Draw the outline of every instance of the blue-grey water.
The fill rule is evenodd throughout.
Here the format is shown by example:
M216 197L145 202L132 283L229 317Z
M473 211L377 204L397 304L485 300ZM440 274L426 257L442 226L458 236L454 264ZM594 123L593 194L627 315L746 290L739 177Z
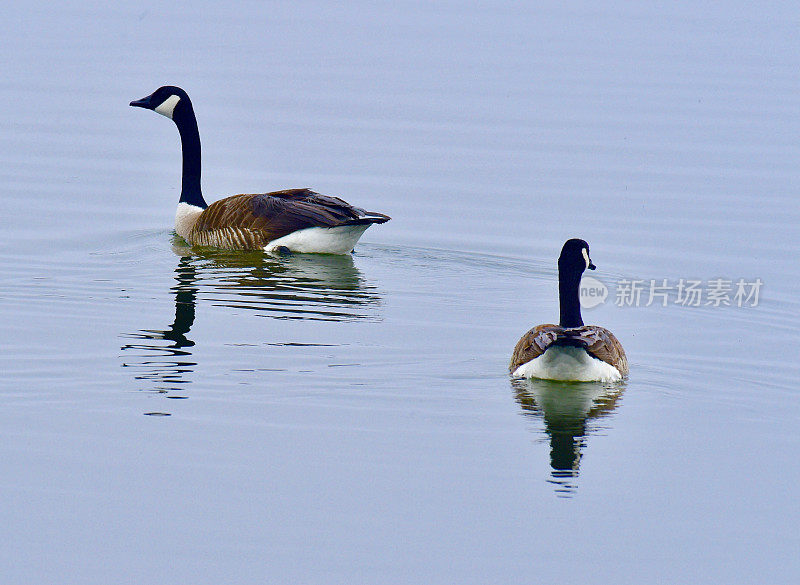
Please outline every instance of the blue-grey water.
M796 583L800 578L798 341L800 208L800 59L794 3L543 3L303 2L5 3L0 28L4 73L0 79L0 333L0 580L6 584L53 583ZM171 121L127 105L165 83L183 86L193 98L203 140L205 197L305 186L393 216L392 222L369 229L352 257L291 256L190 249L171 231L180 173L179 139ZM529 326L557 319L555 260L565 239L586 238L609 298L583 316L614 331L627 349L632 374L618 386L511 381L506 370L512 347ZM678 288L691 282L703 293L698 306Z

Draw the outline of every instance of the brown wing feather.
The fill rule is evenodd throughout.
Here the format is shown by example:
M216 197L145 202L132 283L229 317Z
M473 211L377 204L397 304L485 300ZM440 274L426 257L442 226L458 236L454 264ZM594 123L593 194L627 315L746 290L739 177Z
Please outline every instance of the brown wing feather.
M340 198L332 196L322 195L304 187L303 189L290 189L272 192L261 195L258 197L273 197L291 201L308 203L313 205L317 205L332 209L339 210L352 218L358 217L367 213L365 210L353 206Z
M512 356L509 368L511 372L515 371L518 367L540 356L556 341L560 327L552 324L543 324L535 327L522 336L516 345Z
M588 353L594 357L603 361L613 366L624 376L628 374L629 370L627 358L622 345L612 332L600 326L586 326L570 330L575 332L571 337L581 340Z
M236 195L214 202L203 211L192 231L194 243L240 248L261 248L269 242L295 231L311 227L331 227L356 222L382 223L390 218L379 214L370 214L349 204L340 198L321 195L308 189L291 189L261 194L244 194Z
M570 345L584 348L590 355L615 367L623 376L628 374L629 369L626 355L621 344L613 334L605 328L597 326L587 326L575 328L564 328L557 325L545 324L533 328L520 339L513 352L510 367L511 373L520 366L540 356L552 345Z

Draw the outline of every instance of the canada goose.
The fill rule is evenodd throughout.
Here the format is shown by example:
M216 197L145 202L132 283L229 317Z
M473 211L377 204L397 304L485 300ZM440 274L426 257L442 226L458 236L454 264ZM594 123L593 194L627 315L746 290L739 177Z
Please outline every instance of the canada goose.
M616 381L627 375L629 370L626 355L620 343L614 335L605 328L593 325L585 326L580 314L579 291L581 275L587 268L592 270L596 268L590 260L588 244L584 240L570 239L564 245L558 260L560 315L559 325L545 324L534 327L521 338L514 349L509 369L513 376L571 381Z
M286 250L301 252L341 254L349 253L366 229L373 223L383 223L389 220L388 216L354 207L340 198L321 195L307 189L292 189L260 194L243 194L231 196L208 205L201 194L201 146L196 119L190 99L185 91L175 86L163 86L145 98L131 102L131 106L150 109L173 120L180 133L182 148L182 188L175 219L175 231L190 244L237 250L245 249Z

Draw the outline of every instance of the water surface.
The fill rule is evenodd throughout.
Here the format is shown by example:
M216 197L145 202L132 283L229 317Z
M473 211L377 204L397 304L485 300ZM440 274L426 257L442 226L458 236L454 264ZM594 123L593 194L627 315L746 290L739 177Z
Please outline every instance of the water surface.
M2 569L4 583L380 583L656 582L793 583L799 578L796 487L800 481L796 341L798 302L798 92L795 9L734 3L657 7L571 3L524 9L511 3L299 4L243 3L232 9L209 4L9 6L0 37L8 59L0 90L6 107L0 119L0 216L5 218L0 254L0 462ZM352 257L274 256L189 249L170 230L179 190L179 139L169 121L126 105L165 83L182 85L194 100L204 147L204 190L209 201L235 193L307 186L393 216L392 222L369 229ZM506 365L516 340L531 326L557 318L555 259L565 238L588 240L609 299L583 317L613 330L627 348L632 375L619 385L512 381ZM757 306L680 305L673 287L664 306L617 306L620 281L763 281Z

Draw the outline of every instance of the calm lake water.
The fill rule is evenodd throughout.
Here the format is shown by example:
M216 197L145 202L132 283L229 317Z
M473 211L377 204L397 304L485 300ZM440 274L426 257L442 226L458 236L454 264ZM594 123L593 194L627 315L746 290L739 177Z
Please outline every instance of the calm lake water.
M800 207L800 88L796 6L683 3L657 6L554 2L527 8L514 3L243 3L223 8L214 3L60 3L45 8L18 2L4 7L0 41L5 55L0 140L0 332L0 526L2 583L796 583L800 578L798 342ZM183 86L193 98L204 148L204 191L209 202L230 194L307 186L394 217L368 231L352 257L272 256L190 249L171 232L181 169L178 134L169 120L126 105L166 83ZM608 298L583 318L614 330L632 362L630 378L617 386L512 381L505 369L516 340L532 325L557 319L556 257L567 237L586 238ZM682 288L690 283L703 294L698 307Z

